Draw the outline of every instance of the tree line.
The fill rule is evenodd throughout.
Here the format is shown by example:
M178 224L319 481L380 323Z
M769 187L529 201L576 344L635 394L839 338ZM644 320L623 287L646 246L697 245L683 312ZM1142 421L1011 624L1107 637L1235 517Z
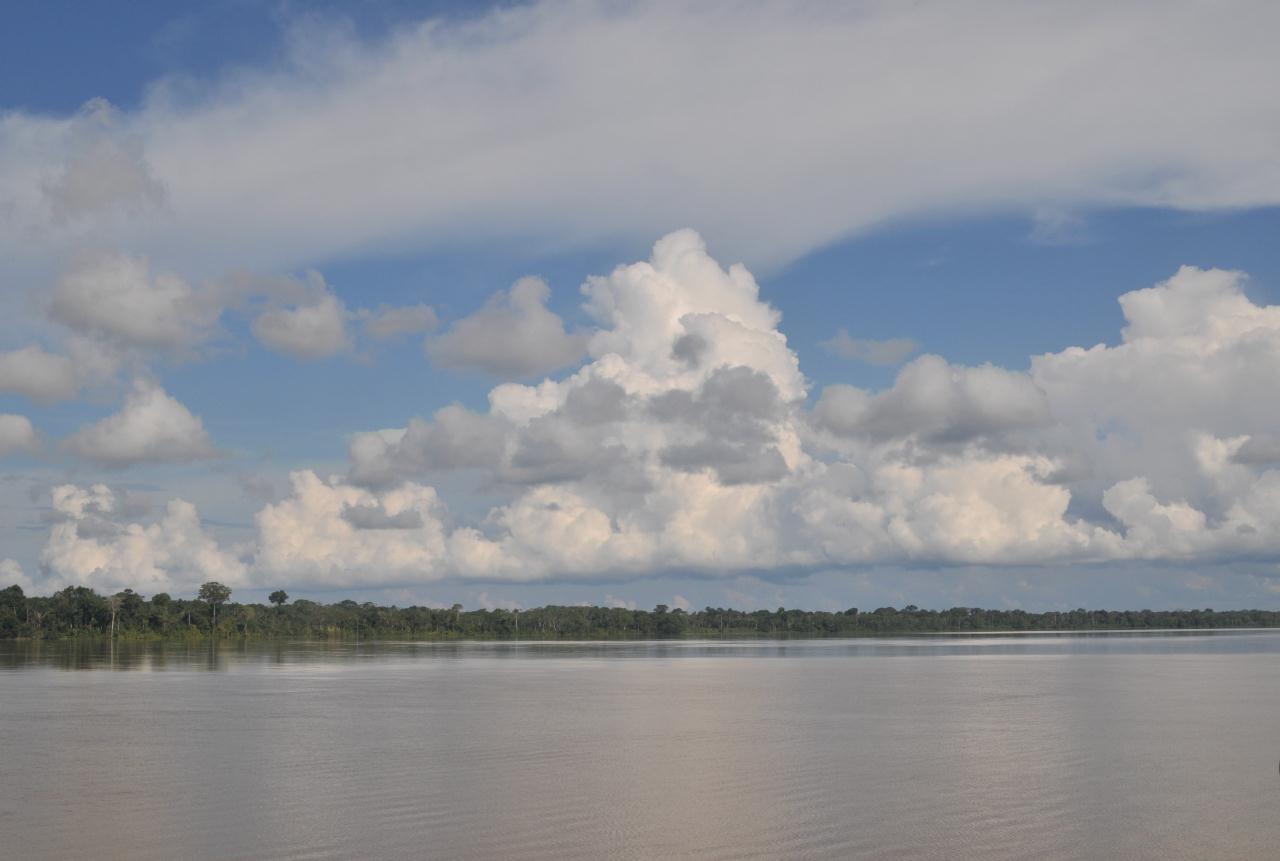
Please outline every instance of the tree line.
M159 593L147 598L130 589L108 596L77 585L46 596L27 596L16 584L0 591L0 638L55 638L88 635L127 637L255 637L473 639L557 639L738 636L801 637L921 633L1080 630L1280 627L1280 611L1215 609L1117 611L1080 609L1039 613L959 607L942 610L884 607L869 611L853 608L836 612L787 609L747 611L713 607L692 611L660 605L651 610L593 606L547 606L522 610L466 610L458 603L449 608L381 606L347 600L327 605L304 599L292 601L282 589L270 594L268 604L230 602L231 589L217 582L205 583L190 600Z

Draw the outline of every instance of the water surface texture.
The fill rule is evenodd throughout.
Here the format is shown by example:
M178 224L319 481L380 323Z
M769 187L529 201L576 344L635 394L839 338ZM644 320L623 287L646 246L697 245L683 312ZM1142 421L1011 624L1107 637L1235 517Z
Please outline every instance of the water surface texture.
M1280 636L1275 632L937 637L865 640L587 643L257 643L208 646L0 643L0 856L32 859L214 859L965 858L1275 858L1280 851Z

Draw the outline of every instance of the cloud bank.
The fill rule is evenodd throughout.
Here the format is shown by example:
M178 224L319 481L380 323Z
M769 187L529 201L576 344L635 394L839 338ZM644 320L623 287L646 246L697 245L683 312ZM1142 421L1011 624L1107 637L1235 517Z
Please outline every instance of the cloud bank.
M234 552L218 547L202 530L193 508L177 500L156 523L95 524L114 504L107 488L62 488L55 507L65 519L52 532L42 562L57 581L130 582L129 564L161 584L221 571L240 582L380 586L448 580L501 581L616 579L686 571L712 576L754 571L854 569L871 564L1042 565L1137 560L1280 559L1280 474L1274 428L1280 425L1280 400L1255 397L1280 375L1280 308L1251 302L1243 273L1185 267L1166 281L1120 297L1126 324L1117 342L1034 356L1025 370L957 366L927 354L904 365L892 386L878 393L838 384L811 397L797 357L745 266L721 267L692 230L662 237L649 260L622 266L582 285L583 308L594 324L584 365L563 377L495 386L482 412L455 405L397 428L356 434L345 474L293 473L290 493L258 511L254 540ZM471 483L504 499L479 516L452 510L436 488L444 479ZM138 390L122 415L165 398L162 392Z

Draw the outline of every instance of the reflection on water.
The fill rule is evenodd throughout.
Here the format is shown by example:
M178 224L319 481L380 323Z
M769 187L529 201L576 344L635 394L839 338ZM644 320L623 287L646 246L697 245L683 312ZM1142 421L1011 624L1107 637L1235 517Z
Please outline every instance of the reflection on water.
M672 659L686 657L745 657L962 656L1065 655L1070 654L1269 653L1280 651L1280 631L1240 629L1236 630L997 633L991 634L938 634L868 638L590 641L337 641L333 640L111 641L100 638L46 641L0 641L0 670L27 670L41 666L67 670L213 670L376 660L406 661L455 658L548 658Z
M549 643L273 642L171 643L0 642L0 853L34 859L655 858L1271 858L1280 842L1280 633L1254 631L788 640Z

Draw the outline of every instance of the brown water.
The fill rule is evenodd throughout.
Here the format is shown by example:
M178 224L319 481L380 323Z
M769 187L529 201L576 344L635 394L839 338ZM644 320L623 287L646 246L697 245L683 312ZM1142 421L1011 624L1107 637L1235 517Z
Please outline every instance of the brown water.
M826 641L526 644L239 644L210 648L0 643L0 857L19 859L587 859L594 858L1209 859L1280 858L1280 632L966 637Z

